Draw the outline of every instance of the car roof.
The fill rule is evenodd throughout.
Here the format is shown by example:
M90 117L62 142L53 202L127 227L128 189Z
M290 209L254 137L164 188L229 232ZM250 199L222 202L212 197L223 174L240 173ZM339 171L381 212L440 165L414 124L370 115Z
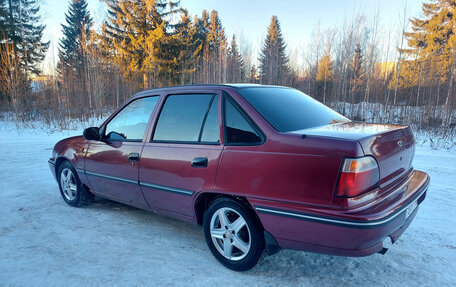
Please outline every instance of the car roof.
M236 83L234 84L201 84L187 85L173 86L156 88L142 91L132 96L132 98L135 98L143 96L151 95L151 94L165 91L170 90L190 89L211 88L215 88L226 87L238 89L253 87L271 88L272 87L281 87L279 86L273 86L256 84L246 83ZM285 88L287 87L283 87L281 88Z

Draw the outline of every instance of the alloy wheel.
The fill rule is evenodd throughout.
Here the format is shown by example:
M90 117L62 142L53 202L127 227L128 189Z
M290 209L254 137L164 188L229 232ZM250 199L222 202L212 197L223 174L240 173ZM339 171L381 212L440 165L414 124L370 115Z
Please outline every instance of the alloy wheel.
M224 207L217 210L212 216L210 223L210 235L214 245L218 252L226 258L233 261L237 261L242 259L249 253L251 246L251 234L245 219L238 212L231 208Z
M67 200L72 201L76 198L77 194L77 186L75 177L72 171L68 168L64 168L61 173L60 176L60 183L63 194Z

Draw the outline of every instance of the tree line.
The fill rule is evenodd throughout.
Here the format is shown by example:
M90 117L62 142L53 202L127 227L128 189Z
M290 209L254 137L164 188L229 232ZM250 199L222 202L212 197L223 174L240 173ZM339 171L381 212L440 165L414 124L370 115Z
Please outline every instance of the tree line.
M32 104L25 96L30 93L30 85L31 77L40 74L39 65L44 58L47 50L49 46L49 42L43 42L42 37L45 26L40 24L39 9L39 0L0 0L0 104L3 109L7 108L11 109L16 113L22 112L23 108ZM28 107L30 111L34 108Z
M0 108L5 111L13 111L16 117L25 120L37 118L53 121L57 119L86 118L116 108L136 91L164 86L204 83L253 83L289 86L297 88L348 116L357 120L392 122L432 127L454 127L456 105L454 76L456 69L455 2L448 0L433 0L423 3L423 18L404 19L399 38L393 31L380 31L379 16L368 19L361 15L348 20L340 28L321 31L318 25L312 36L312 41L301 56L288 50L278 17L272 16L259 56L252 54L235 35L227 36L217 11L202 11L201 15L192 16L180 5L180 1L148 0L104 0L108 14L100 27L95 27L86 0L71 0L62 28L63 36L59 42L55 77L35 77L41 73L38 68L50 45L41 39L44 28L39 17L39 0L0 0L0 28L2 32L0 46ZM33 78L35 86L30 84Z
M367 20L364 16L355 17L343 25L339 31L330 30L325 33L318 30L314 33L314 40L307 56L306 77L297 85L300 89L358 120L381 121L410 124L415 124L420 127L447 127L454 128L456 124L455 112L456 104L454 76L456 72L456 43L455 28L456 19L454 14L456 2L447 0L435 0L422 4L423 18L406 19L404 11L398 42L390 41L395 38L390 31L380 31L378 16ZM407 23L412 26L407 29Z

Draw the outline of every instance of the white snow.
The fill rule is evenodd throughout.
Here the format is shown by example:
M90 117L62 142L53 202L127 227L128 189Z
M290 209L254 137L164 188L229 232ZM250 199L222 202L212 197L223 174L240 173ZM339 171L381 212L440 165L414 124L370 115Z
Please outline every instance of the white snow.
M431 186L427 197L410 227L385 255L377 254L362 258L339 257L287 250L283 250L273 256L263 256L257 266L248 272L240 273L229 270L217 262L206 246L202 228L110 201L102 200L83 208L74 208L66 205L60 196L57 184L50 173L47 162L54 144L61 138L82 133L78 131L55 132L50 135L41 129L34 130L25 128L18 130L13 125L0 122L0 286L161 286L165 285L190 286L317 286L456 286L456 152L452 150L434 150L428 145L417 146L414 167L431 175Z

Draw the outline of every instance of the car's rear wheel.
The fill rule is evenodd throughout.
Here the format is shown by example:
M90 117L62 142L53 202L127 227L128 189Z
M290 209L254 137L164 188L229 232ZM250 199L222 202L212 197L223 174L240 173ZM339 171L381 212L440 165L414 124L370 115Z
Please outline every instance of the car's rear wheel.
M212 203L206 212L204 218L204 230L206 241L212 253L222 264L231 269L238 271L244 271L253 267L258 261L264 249L264 239L261 230L257 221L250 211L241 204L233 200L226 198L220 198Z
M83 191L77 174L74 168L69 162L65 161L59 167L58 176L59 174L58 180L59 184L60 192L63 198L66 203L72 206L80 206L82 203L83 195Z

